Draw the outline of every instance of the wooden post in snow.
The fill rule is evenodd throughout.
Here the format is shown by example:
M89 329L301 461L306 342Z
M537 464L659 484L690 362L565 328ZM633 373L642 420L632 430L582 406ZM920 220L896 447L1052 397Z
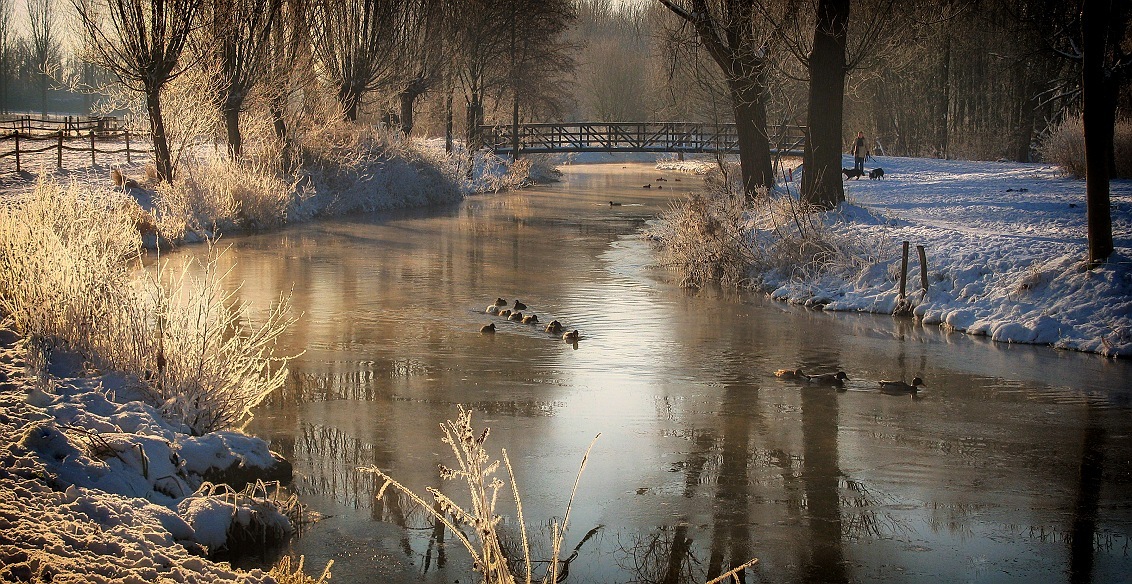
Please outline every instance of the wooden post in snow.
M131 158L130 143L129 131L127 127L124 133L125 139L125 146L127 161L128 164L132 162Z
M91 165L94 166L96 165L95 158L95 133L92 128L89 133L91 153Z
M909 249L910 245L908 241L904 241L903 244L902 260L901 267L899 285L899 297L902 301L906 296L906 284L909 255Z
M929 285L927 271L927 264L925 247L921 244L916 246L918 252L921 271L920 270L922 291L925 295L928 291Z
M64 136L64 132L62 129L58 131L57 158L57 168L61 169L63 168L62 164L63 146Z
M17 174L21 172L20 145L19 138L20 134L18 129L14 131L15 149L15 156Z

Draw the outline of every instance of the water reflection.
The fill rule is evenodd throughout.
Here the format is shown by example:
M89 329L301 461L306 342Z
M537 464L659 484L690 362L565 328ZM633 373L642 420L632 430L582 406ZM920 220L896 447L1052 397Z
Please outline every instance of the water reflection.
M378 501L376 480L356 467L376 464L418 492L441 483L435 466L446 461L438 425L467 403L512 459L541 559L547 559L545 521L564 512L580 454L596 432L603 433L579 487L567 539L569 582L701 582L755 556L761 561L742 576L746 580L801 582L1007 580L1115 581L1132 571L1127 541L1132 525L1128 476L1132 476L1132 373L1129 363L1039 348L1001 345L888 317L827 314L768 302L759 295L680 290L650 265L649 244L634 235L691 177L655 193L639 189L657 170L569 168L563 184L521 193L479 197L451 209L329 222L230 242L239 297L261 307L292 285L300 324L282 342L282 352L299 353L289 385L260 410L249 429L296 463L296 491L327 517L294 545L311 563L336 559L336 581L372 581L374 556L386 563L382 581L447 581L468 577L464 554L444 551L453 540L425 512L389 491ZM484 306L498 296L523 299L542 320L559 319L585 337L575 349L531 326L497 320L498 334L481 336ZM773 370L800 367L809 372L847 371L845 391L778 380ZM878 378L925 378L921 399L882 395Z

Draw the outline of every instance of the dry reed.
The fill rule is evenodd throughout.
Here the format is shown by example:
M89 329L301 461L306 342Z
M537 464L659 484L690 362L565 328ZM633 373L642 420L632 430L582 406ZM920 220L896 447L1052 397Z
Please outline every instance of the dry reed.
M511 584L516 582L511 559L504 553L499 526L502 517L496 514L496 503L504 482L494 475L500 470L500 460L493 460L483 447L490 431L486 429L476 435L471 422L471 411L460 406L458 418L442 424L444 443L449 445L458 463L458 469L441 465L441 478L448 480L462 480L470 497L469 509L463 508L437 488L426 488L437 504L435 508L418 495L376 467L364 468L382 478L384 482L376 497L381 498L387 488L391 486L403 493L451 531L470 554L475 570L482 574L484 582L492 584ZM591 450L597 439L596 435L584 454L562 522L552 521L552 556L540 581L544 583L557 582L560 552L575 494ZM510 493L516 502L516 512L521 534L521 543L525 576L524 583L536 582L519 489L505 450L500 454L508 472ZM468 526L474 534L475 543L460 529L460 525Z

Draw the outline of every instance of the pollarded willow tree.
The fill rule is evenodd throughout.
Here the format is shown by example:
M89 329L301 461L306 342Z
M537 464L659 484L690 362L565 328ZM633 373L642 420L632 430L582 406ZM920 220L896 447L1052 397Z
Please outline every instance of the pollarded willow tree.
M445 21L458 17L447 0L407 0L405 25L402 34L400 55L403 60L399 67L397 99L399 103L399 120L402 132L406 135L411 134L414 124L414 106L417 99L441 83L445 77L445 66L450 60L448 53L452 46L445 37Z
M337 98L346 119L356 122L360 106L366 94L388 87L399 72L402 33L409 20L405 0L314 0L309 9L310 32L316 58L322 73L335 90Z
M161 105L161 89L184 70L178 63L201 10L201 0L72 0L82 26L91 41L90 46L96 63L107 69L127 88L144 94L154 149L158 178L164 181L172 181L174 170Z
M269 99L268 107L276 137L280 145L281 165L284 170L290 169L293 162L291 139L286 116L288 102L299 89L306 86L313 77L311 70L310 38L307 22L307 0L284 0L280 7L280 12L272 23L267 52L272 56L268 61L269 70L267 83Z
M758 188L773 188L774 180L767 128L767 91L769 68L766 34L757 29L755 3L751 0L658 0L668 9L693 27L701 44L722 71L728 87L737 131L741 169L745 192L752 197Z
M242 137L239 124L239 119L246 100L253 87L264 80L271 71L270 63L277 56L270 52L273 26L281 8L282 0L211 0L211 21L206 42L214 60L217 91L216 104L220 110L225 124L229 153L234 159L242 155Z

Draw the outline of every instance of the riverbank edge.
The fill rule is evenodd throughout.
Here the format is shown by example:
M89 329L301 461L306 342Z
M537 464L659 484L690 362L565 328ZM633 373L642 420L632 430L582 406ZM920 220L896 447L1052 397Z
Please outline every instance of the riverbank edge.
M261 439L232 432L217 432L194 438L182 433L174 436L153 407L139 400L120 398L130 394L128 377L96 371L72 371L88 367L77 356L61 352L52 362L30 367L25 339L9 329L0 328L0 581L46 581L71 576L94 582L177 580L190 581L268 583L276 581L265 570L235 570L226 563L207 559L206 546L225 547L230 543L221 539L237 526L238 516L262 516L250 524L291 533L292 526L280 524L281 513L269 505L249 505L238 502L239 483L219 490L207 480L290 481L291 465ZM171 489L187 487L193 491L171 495ZM116 487L102 490L94 484Z
M1022 252L1015 257L1008 238L985 238L977 243L989 252L971 254L971 249L954 246L962 256L943 262L938 254L930 258L930 292L920 292L917 249L911 250L906 298L899 295L900 250L902 242L910 240L927 246L970 235L963 228L925 220L909 211L922 204L919 199L901 213L886 205L855 201L847 185L847 202L821 214L817 221L827 230L842 229L842 240L853 240L854 246L867 239L884 239L883 249L868 249L875 263L833 273L815 273L806 266L794 266L791 270L749 268L739 286L765 294L769 299L829 312L885 314L912 319L918 324L1006 343L1027 344L1100 355L1109 358L1132 358L1132 249L1119 243L1128 239L1129 216L1117 214L1132 192L1132 180L1113 180L1114 235L1119 242L1109 261L1091 270L1085 269L1086 245L1070 244L1071 251L1044 256ZM926 167L947 178L940 193L966 178L967 166L981 174L992 169L993 179L981 178L967 187L1022 196L1046 190L1066 209L1084 210L1083 180L1067 177L1048 165L901 158L889 157L885 166ZM701 161L666 161L657 165L658 169L700 174L713 171ZM729 240L737 257L754 238L756 220L749 214L743 219L749 229L745 235ZM967 296L963 283L990 290L992 279L999 297L980 301ZM893 181L867 181L867 188L877 189ZM796 198L797 194L779 187L777 196ZM649 238L661 245L663 227ZM905 195L905 185L893 188L892 195ZM988 262L982 266L964 264L972 260ZM1022 178L1011 174L1017 170L1032 175ZM964 272L980 271L975 278ZM1089 308L1075 305L1076 299Z

